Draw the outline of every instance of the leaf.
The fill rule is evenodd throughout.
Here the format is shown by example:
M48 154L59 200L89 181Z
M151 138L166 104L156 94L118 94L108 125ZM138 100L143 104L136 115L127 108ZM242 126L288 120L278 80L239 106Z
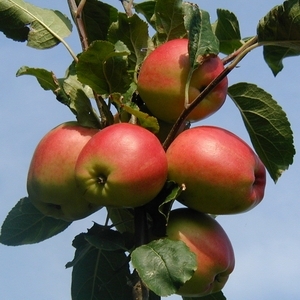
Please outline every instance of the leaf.
M231 12L227 10L223 9L217 9L217 15L218 19L213 25L213 29L214 33L218 39L220 44L220 52L228 55L235 51L243 45L243 41L241 39L239 24L237 17Z
M27 40L27 45L37 49L45 49L53 47L60 42L58 38L64 38L70 35L72 29L72 25L69 19L59 11L55 10L43 9L23 1L24 0L2 0L0 3L0 29L7 37L17 41L23 41Z
M134 250L131 255L133 267L136 269L143 282L156 294L160 296L168 296L175 293L179 288L182 285L191 278L197 267L196 256L193 252L192 253L183 241L173 241L167 238L155 240L146 245L142 245Z
M36 209L26 196L20 200L12 209L9 213L4 221L1 229L0 242L5 245L12 246L16 246L28 244L32 244L37 243L52 237L65 230L71 223L60 220L46 216Z
M187 33L184 24L183 14L182 7L182 0L157 0L156 2L154 18L155 22L155 28L157 32L156 41L157 45L161 44L173 39L186 37Z
M101 300L114 300L118 299L123 300L128 300L131 296L131 289L127 282L130 276L128 259L124 252L120 251L105 251L97 248L90 244L85 238L85 234L82 233L74 238L73 245L76 248L74 260L66 265L67 268L73 265L71 290L72 300L84 300L88 299Z
M202 62L199 58L206 55L213 54L217 55L219 52L219 42L212 30L209 13L203 10L200 10L196 4L186 2L183 4L184 18L184 24L186 29L188 33L189 41L189 54L190 58L191 66L193 70L197 68Z
M17 72L16 76L26 75L30 75L35 76L41 86L45 90L50 90L56 95L56 99L60 102L68 107L76 117L79 123L83 126L95 128L100 128L99 119L96 113L93 109L91 105L90 101L86 94L88 92L87 87L84 86L79 82L75 73L75 64L73 63L68 70L65 78L57 79L54 73L43 69L36 68L32 68L25 66L21 67Z
M275 77L283 68L283 64L282 62L284 58L292 56L300 55L300 4L299 0L289 0L280 5L275 7L264 17L259 22L257 32L259 42L264 45L264 56L266 63L269 65Z
M88 230L87 234L85 234L85 238L90 244L99 249L107 251L127 250L123 236L120 232L113 230L106 226L102 226L96 223L95 222L92 228Z
M214 293L206 296L200 297L183 297L183 300L226 300L226 298L221 290L220 292Z
M155 20L154 16L156 3L156 0L149 0L151 1L146 1L139 3L133 3L135 11L138 13L142 14L150 25L155 29Z
M140 19L136 14L130 17L123 13L119 13L117 22L113 23L109 30L108 39L110 42L115 43L121 41L126 45L130 52L129 57L128 55L129 69L131 72L136 71L138 65L144 60L146 53L147 52L142 50L148 48L148 42L149 38L148 33L148 27L147 23Z
M272 179L276 182L283 172L292 164L295 153L293 142L293 135L290 124L285 113L282 109L272 97L272 96L260 88L253 84L245 83L238 83L228 88L228 93L231 98L239 109L245 125L253 145L257 153L265 165Z
M112 93L117 92L121 93L126 91L128 88L131 80L127 72L127 57L130 53L129 51L123 43L119 43L115 45L107 41L94 41L88 49L79 56L79 60L76 66L77 75L80 82L88 85L99 94L102 95L107 96Z
M94 41L99 40L106 40L109 28L113 22L116 22L118 17L118 10L114 7L106 3L100 1L94 0L88 0L84 5L82 12L82 18L86 32L89 45ZM77 6L80 2L80 0L76 0Z
M107 209L109 217L113 224L117 229L120 233L128 232L129 233L134 233L134 214L133 209L127 208L113 208L107 207Z

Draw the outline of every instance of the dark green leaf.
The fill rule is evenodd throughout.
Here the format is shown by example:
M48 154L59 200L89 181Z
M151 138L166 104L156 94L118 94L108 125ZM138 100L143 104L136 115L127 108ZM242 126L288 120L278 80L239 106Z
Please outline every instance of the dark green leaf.
M125 44L131 53L128 57L129 67L130 71L134 72L139 64L143 61L147 51L142 50L148 48L148 43L149 39L148 34L148 27L147 23L143 21L136 15L129 17L123 13L119 13L118 22L115 22L110 28L108 36L108 40L113 43L121 41Z
M1 229L0 242L3 244L10 246L14 246L37 243L52 237L61 232L65 230L71 223L49 217L46 216L37 210L31 203L28 198L22 198L9 213L4 221Z
M134 233L134 216L133 209L127 208L111 208L107 207L107 210L110 218L113 224L117 229L119 232L123 233L125 232Z
M197 267L196 256L193 252L191 252L184 242L178 241L172 241L166 238L163 239L155 240L146 245L143 245L135 249L132 253L132 263L144 283L155 293L160 296L168 296L175 293L181 285L191 278Z
M197 5L186 2L183 6L184 16L184 24L186 29L188 33L189 41L189 53L191 65L193 70L197 68L202 62L200 58L203 56L210 54L215 54L216 56L219 52L219 42L212 30L209 13L203 10L200 10Z
M265 165L272 179L276 182L281 175L293 162L295 151L293 143L293 135L290 124L285 113L282 109L272 97L272 96L260 88L253 84L245 83L238 83L228 88L228 93L231 98L239 109L245 125L251 139L253 145L257 153Z
M222 291L215 293L202 297L183 297L183 300L226 300L226 298L222 292Z
M127 56L131 53L122 42L115 45L107 41L94 41L88 49L79 56L79 61L76 66L78 79L84 84L88 85L99 94L102 95L107 96L112 93L117 92L121 93L127 90L130 82L130 78L127 72Z
M2 0L0 3L0 30L9 38L11 38L17 41L23 41L28 40L27 45L37 49L44 49L53 47L59 43L58 37L62 38L66 37L71 33L72 25L69 19L60 12L46 9L43 9L21 0Z
M274 7L265 17L260 20L257 31L258 35L258 41L264 45L264 58L275 76L283 69L283 64L282 62L284 58L292 56L300 55L300 4L299 0L288 0L281 5Z
M131 288L127 283L130 276L128 258L123 251L106 251L98 249L89 243L85 238L85 234L76 235L72 245L76 248L74 260L70 263L67 264L67 267L73 266L72 277L71 294L73 300L84 300L88 299L101 300L105 299L106 300L126 300L130 299Z
M87 234L85 234L85 239L92 245L97 248L101 250L101 249L107 251L126 250L125 241L122 234L119 232L111 229L106 226L102 226L98 224L94 223L93 228L89 229Z
M100 1L94 0L88 0L85 4L82 12L82 16L83 22L85 26L88 42L90 44L96 40L106 40L109 28L113 22L117 21L118 15L118 10L114 7L106 3ZM77 6L80 2L80 0L76 0Z
M183 14L182 7L182 0L157 0L156 2L154 19L155 21L155 28L157 32L156 41L158 45L166 42L173 39L186 37L187 33L184 24Z
M230 54L242 46L243 42L241 39L239 24L237 17L231 12L227 10L223 9L217 9L217 14L218 18L215 24L213 24L213 28L214 32L220 43L220 52L226 54Z

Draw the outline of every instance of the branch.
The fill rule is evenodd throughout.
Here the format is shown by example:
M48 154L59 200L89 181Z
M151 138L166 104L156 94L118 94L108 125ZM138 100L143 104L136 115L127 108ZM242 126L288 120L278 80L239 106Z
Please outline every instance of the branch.
M134 16L133 15L133 10L132 12L133 6L133 0L120 0L120 2L121 2L128 17Z

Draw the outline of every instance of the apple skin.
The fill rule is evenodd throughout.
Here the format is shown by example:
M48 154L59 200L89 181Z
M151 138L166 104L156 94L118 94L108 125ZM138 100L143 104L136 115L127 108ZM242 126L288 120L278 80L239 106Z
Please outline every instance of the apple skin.
M75 220L81 219L97 211L100 207L86 201L79 192L75 179L75 165L79 154L83 147L91 137L100 130L82 127L76 121L70 121L59 125L46 134L39 143L36 148L31 161L28 173L27 182L27 189L29 198L36 208L41 211L45 215L71 222Z
M265 167L259 158L250 147L247 143L234 134L222 128L211 126L198 126L182 132L171 144L166 153L169 167L168 178L180 184L185 184L186 188L180 195L178 200L183 204L198 211L213 214L234 214L247 211L255 207L263 199L266 182L266 172Z
M167 42L158 47L147 56L142 65L138 76L137 89L141 97L153 115L158 118L169 123L175 123L184 108L185 86L190 68L188 52L188 39L176 39ZM209 83L213 80L223 71L224 67L221 59L217 56L210 55L204 58L204 62L194 71L190 82L189 91L189 102L192 102ZM223 104L227 95L228 83L226 76L214 89L189 115L187 120L192 122L201 120L209 116L218 110Z
M108 126L92 137L82 150L78 158L76 165L75 172L78 185L85 197L87 201L99 205L111 207L135 207L144 205L153 199L160 191L166 182L167 176L167 161L165 153L159 141L155 135L149 131L137 125L126 123L119 123Z
M209 215L192 210L188 208L180 208L172 211L171 210L167 228L167 237L172 240L179 240L185 242L189 249L196 254L198 267L191 279L184 283L176 293L186 297L199 297L220 291L226 283L235 266L235 259L233 247L226 233L219 223Z

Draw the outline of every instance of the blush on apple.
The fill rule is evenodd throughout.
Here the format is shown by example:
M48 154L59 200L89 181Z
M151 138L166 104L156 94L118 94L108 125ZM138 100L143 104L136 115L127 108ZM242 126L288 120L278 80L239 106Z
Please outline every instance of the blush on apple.
M178 200L185 205L198 211L214 214L233 214L247 211L253 208L263 199L266 180L266 171L264 165L252 149L244 141L234 134L222 128L211 126L197 126L181 133L171 144L166 153L169 167L168 178L180 184L185 184L186 190L182 192Z
M164 121L171 123L175 122L184 108L185 91L185 87L190 69L190 65L188 51L188 39L174 39L163 44L150 53L143 63L140 70L138 77L137 89L143 101L154 116ZM189 102L192 102L209 83L215 79L224 69L223 63L219 57L214 55L210 55L206 57L202 57L203 62L193 73L189 87ZM188 116L187 121L197 121L206 118L218 110L223 104L227 95L228 81L226 76L212 91Z

